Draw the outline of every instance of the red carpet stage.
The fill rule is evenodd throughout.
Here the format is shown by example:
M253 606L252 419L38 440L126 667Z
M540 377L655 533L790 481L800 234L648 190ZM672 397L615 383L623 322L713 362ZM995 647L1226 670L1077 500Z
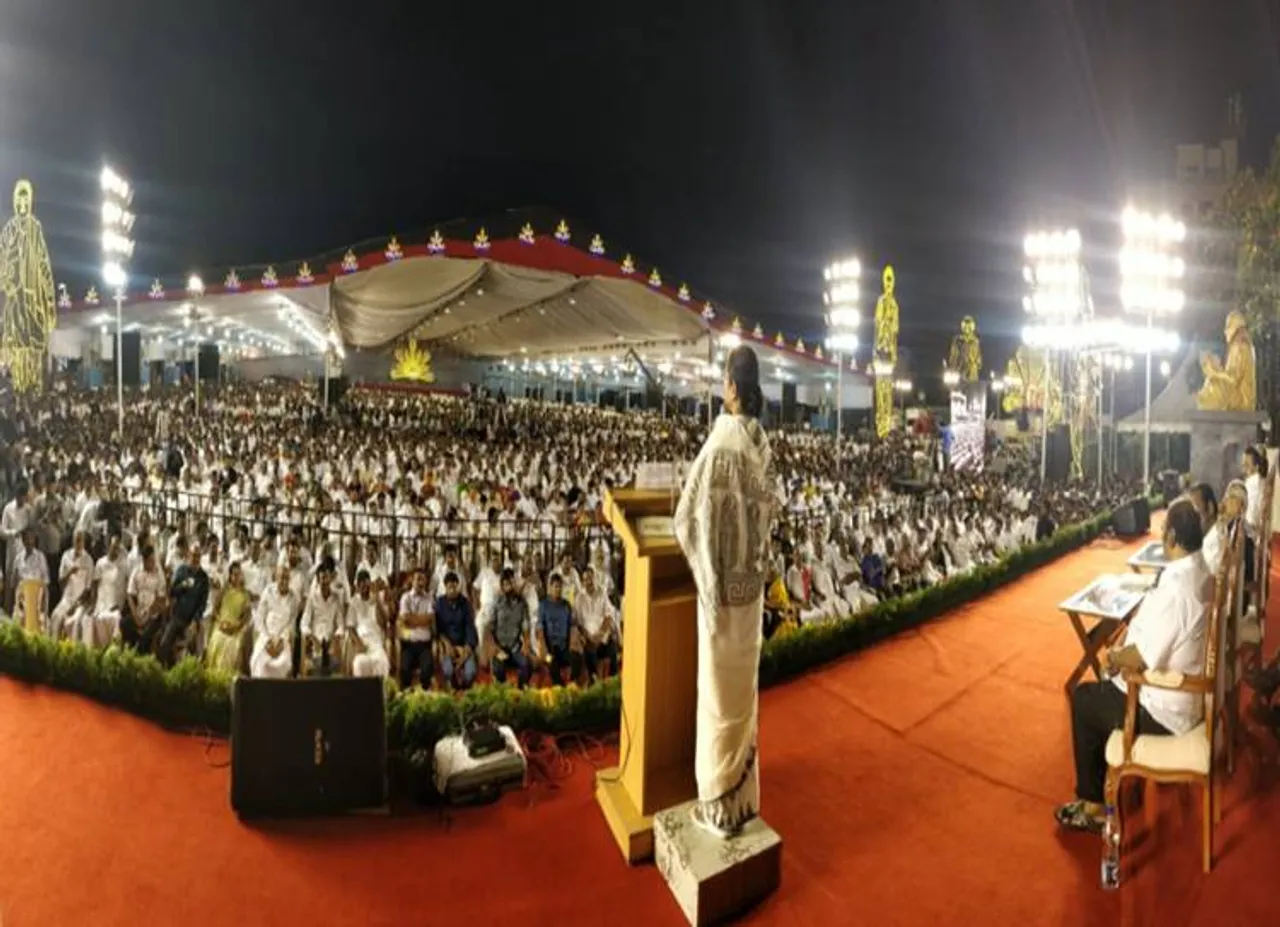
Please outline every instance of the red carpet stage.
M1260 733L1229 786L1213 874L1200 875L1199 799L1180 787L1155 788L1129 821L1145 831L1122 891L1105 894L1098 886L1100 840L1056 833L1051 810L1072 791L1067 704L1061 687L1081 652L1056 604L1098 573L1121 570L1129 551L1095 545L950 616L762 695L764 815L785 839L783 887L747 920L758 924L992 925L1274 925L1280 867L1280 791L1275 789L1276 750ZM626 868L593 801L590 764L578 757L573 775L553 787L543 784L483 809L247 827L238 822L228 805L228 770L210 765L227 757L223 744L206 757L204 744L69 695L21 685L0 679L0 921L6 927L321 924L557 924L602 919L624 924L677 925L684 921L655 868Z

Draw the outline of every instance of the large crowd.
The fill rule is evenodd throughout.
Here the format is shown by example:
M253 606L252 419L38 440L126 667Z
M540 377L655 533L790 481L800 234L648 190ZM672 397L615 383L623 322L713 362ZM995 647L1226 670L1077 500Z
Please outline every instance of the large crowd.
M35 397L3 396L0 458L6 611L35 631L93 647L132 646L168 664L189 653L226 672L272 677L318 674L397 675L402 686L466 687L482 672L524 683L532 678L583 679L616 671L620 659L622 558L602 512L606 492L632 483L644 462L692 460L707 433L702 420L582 406L361 389L324 411L313 387L267 382L208 390L198 411L189 389L130 394L120 437L113 396L65 388ZM956 473L941 464L936 437L899 434L874 442L797 430L770 432L779 504L765 633L786 622L822 622L858 614L882 600L965 572L1111 506L1124 491L1040 490L1033 444L1004 446L983 473Z

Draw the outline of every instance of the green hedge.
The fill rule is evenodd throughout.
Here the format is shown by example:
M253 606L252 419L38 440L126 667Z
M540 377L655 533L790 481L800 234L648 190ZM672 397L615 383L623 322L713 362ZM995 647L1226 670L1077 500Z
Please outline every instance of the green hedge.
M115 647L95 651L69 641L58 642L27 633L13 622L0 623L0 674L77 692L169 726L228 732L230 719L230 679L189 657L166 672L155 659ZM965 575L882 604L854 618L789 630L764 643L760 669L761 685L770 685L859 649L899 631L914 627L1019 577L1091 541L1110 521L1109 514L1064 529L1045 540L1023 548L992 565L982 566ZM439 738L459 729L465 718L484 717L516 728L558 732L608 730L617 726L622 701L617 677L582 688L575 686L523 690L503 684L478 685L459 697L416 689L401 693L393 683L388 683L388 744L409 755L430 749Z

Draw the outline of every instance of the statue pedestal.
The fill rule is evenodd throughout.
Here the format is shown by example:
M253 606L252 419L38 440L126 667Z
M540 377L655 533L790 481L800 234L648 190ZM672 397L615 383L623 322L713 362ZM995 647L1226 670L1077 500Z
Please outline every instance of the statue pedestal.
M782 840L760 817L749 822L738 836L726 840L708 832L694 822L692 812L697 802L688 802L659 813L653 818L655 862L692 927L717 923L744 911L772 893L780 885Z
M1191 434L1190 451L1192 481L1208 483L1220 497L1227 481L1241 475L1241 462L1244 449L1259 441L1259 425L1266 420L1266 413L1251 411L1214 411L1198 410L1190 413Z

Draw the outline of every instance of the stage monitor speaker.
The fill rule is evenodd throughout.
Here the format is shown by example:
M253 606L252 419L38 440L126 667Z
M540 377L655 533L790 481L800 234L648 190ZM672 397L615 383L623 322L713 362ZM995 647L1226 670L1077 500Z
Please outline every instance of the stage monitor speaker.
M1048 433L1046 475L1049 482L1064 482L1070 473L1071 455L1070 438L1068 429L1064 426L1057 426Z
M199 347L199 376L202 381L215 381L219 379L220 352L217 344L202 343Z
M1113 517L1113 526L1117 535L1123 537L1138 537L1146 535L1150 528L1150 509L1146 498L1137 497L1115 510Z
M121 333L120 339L121 343L122 381L126 387L136 387L140 385L141 379L141 333L137 331L126 331Z
M385 807L387 799L385 700L382 678L273 680L239 677L233 691L231 742L231 805L240 818L298 816Z

